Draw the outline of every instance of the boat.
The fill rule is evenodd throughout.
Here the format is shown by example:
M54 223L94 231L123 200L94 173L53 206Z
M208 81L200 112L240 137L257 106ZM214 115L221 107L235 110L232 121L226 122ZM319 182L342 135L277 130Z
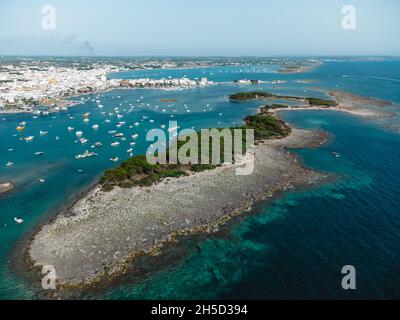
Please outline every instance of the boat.
M88 139L84 138L82 138L79 140L81 144L84 144L88 142Z
M20 217L15 217L14 220L17 224L23 224L24 222L24 220Z
M118 146L121 144L118 142L115 142L111 143L111 146L116 147L114 146Z
M82 117L86 118L90 116L90 113L88 112L84 114L83 113Z
M87 123L88 122L91 120L89 118L85 118L83 121Z
M112 131L108 131L108 134L114 134L118 131L114 130L110 130Z
M41 178L39 178L38 181L42 183L46 182L45 181L45 179Z
M75 130L74 129L73 127L68 127L67 130L71 132Z
M138 134L133 134L131 135L132 139L134 139L138 138Z
M45 153L43 152L39 151L41 152L35 152L36 157L37 156L42 155Z
M111 160L109 161L116 162L120 159L118 157L114 157L109 159Z
M10 161L8 162L7 162L6 166L13 166L14 164L14 163Z
M46 131L40 131L40 135L43 136L43 135L47 135L49 133Z
M334 152L332 152L332 155L335 157L340 157L340 153Z
M80 159L84 159L90 157L97 156L98 154L94 152L89 152L87 149L83 154L79 154L75 156L75 159L79 160Z
M97 142L93 145L98 148L103 146L101 142Z
M127 153L132 153L133 149L134 148L131 148L127 150Z
M26 128L23 126L17 126L16 129L18 131L22 131Z
M78 131L75 133L77 137L81 137L83 134L83 132L82 131Z
M116 133L115 132L114 137L122 137L125 135L122 133Z
M24 137L23 139L26 143L27 142L33 141L34 137L35 136L26 136L28 137Z
M96 130L99 129L99 125L96 124L92 126L92 129Z

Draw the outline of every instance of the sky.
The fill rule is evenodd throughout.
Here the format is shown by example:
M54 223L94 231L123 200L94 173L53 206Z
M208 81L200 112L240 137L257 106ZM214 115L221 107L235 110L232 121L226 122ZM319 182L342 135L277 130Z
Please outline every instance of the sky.
M86 55L109 56L141 56L145 55L170 56L233 56L338 55L383 55L400 56L399 32L400 28L400 0L195 0L4 0L0 0L0 55ZM356 24L354 29L347 30L342 27L343 14L341 9L346 5L352 5L355 9ZM55 10L55 29L47 27L43 28L43 20L48 21L48 15L41 12L44 5L52 5Z

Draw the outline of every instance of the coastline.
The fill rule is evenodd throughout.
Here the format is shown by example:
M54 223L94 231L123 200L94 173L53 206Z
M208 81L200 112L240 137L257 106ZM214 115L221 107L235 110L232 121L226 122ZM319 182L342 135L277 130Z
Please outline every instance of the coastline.
M295 156L285 148L306 147L315 147L325 140L325 135L307 131L294 129L291 135L280 140L271 140L256 146L256 168L255 175L245 178L234 175L235 165L219 167L210 171L193 174L187 177L169 179L151 187L122 190L118 188L108 193L104 193L96 186L67 210L55 217L50 224L43 226L33 238L27 250L28 258L35 267L46 264L55 265L59 284L66 287L82 287L89 286L102 279L113 277L124 272L127 262L141 254L155 254L166 243L173 242L178 235L202 232L211 232L217 226L249 209L255 201L272 197L275 193L298 187L311 185L326 178L326 176L303 167Z

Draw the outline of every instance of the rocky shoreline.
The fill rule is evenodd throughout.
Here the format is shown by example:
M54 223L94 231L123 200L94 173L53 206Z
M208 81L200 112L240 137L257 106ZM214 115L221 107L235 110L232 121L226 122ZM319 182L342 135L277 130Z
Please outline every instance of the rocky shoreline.
M216 226L249 209L255 201L268 198L279 192L318 183L326 179L327 175L304 168L297 159L287 148L318 146L326 140L326 135L310 131L294 129L291 135L283 139L266 141L255 147L255 170L251 176L235 176L236 165L229 165L179 178L171 178L150 187L136 187L128 189L116 188L110 192L103 192L98 185L67 210L61 213L50 223L42 227L29 244L27 260L31 261L34 267L49 265L55 266L59 285L66 286L88 286L100 280L118 275L125 271L127 262L139 254L157 252L163 244L173 241L177 235L199 232L211 232Z

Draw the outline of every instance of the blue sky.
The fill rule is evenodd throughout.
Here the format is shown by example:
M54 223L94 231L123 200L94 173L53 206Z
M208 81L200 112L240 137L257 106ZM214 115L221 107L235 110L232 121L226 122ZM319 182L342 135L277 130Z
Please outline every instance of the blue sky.
M250 55L264 56L283 55L400 55L399 31L400 27L400 1L396 0L199 0L37 0L0 0L0 54L5 55L144 55L227 55L231 56ZM345 30L341 27L342 7L349 4L356 8L357 18L357 30ZM43 30L41 24L42 19L41 8L47 4L53 5L56 10L56 30Z

